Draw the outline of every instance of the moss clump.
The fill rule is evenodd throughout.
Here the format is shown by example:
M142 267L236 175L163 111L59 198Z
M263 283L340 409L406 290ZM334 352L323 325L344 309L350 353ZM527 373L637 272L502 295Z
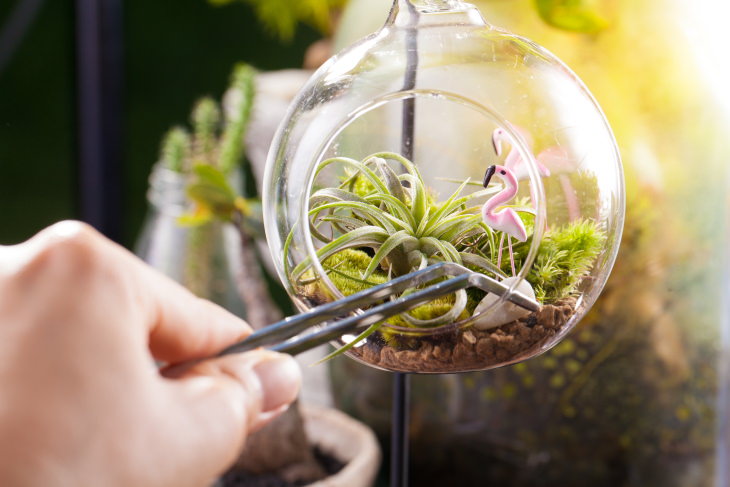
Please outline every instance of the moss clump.
M346 249L330 257L323 262L323 266L333 284L347 297L351 295L377 285L387 282L389 278L385 272L379 270L370 275L367 279L361 278L373 259L364 251L352 249ZM447 313L454 306L454 296L450 295L437 298L426 305L420 306L412 310L408 313L416 319L427 320ZM406 327L411 326L398 316L388 320L392 325ZM467 317L466 311L463 317Z
M377 270L365 279L362 277L373 259L364 251L353 249L345 249L324 260L322 264L329 277L332 282L345 296L349 296L365 289L385 283L389 280L387 275L384 271Z
M534 287L537 299L544 303L550 303L569 296L575 292L582 278L589 272L606 241L606 235L595 222L588 220L580 220L559 228L546 232L541 244L534 264L527 279Z

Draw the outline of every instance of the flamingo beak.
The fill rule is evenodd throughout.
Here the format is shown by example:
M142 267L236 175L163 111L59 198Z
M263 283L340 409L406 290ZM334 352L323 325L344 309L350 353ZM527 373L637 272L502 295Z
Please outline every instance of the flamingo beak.
M493 165L487 168L484 178L483 186L486 188L489 184L492 178L496 171L496 167L497 166Z

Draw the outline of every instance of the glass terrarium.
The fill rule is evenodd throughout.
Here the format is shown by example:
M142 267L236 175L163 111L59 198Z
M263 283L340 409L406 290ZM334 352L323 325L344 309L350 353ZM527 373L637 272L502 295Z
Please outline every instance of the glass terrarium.
M613 265L622 229L624 210L623 176L615 140L599 106L575 74L549 52L529 40L488 25L474 6L456 1L401 1L396 1L384 29L341 52L321 68L298 95L273 144L267 167L264 202L267 236L281 279L302 311L347 296L440 262L453 262L503 285L504 292L492 293L471 289L450 294L341 339L342 352L377 368L404 372L437 373L483 370L524 360L550 349L577 323L597 298ZM538 304L531 310L512 303L515 293Z

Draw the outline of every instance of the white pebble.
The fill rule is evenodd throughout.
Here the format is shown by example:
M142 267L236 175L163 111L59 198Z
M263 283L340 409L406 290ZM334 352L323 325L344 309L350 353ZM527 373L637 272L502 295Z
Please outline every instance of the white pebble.
M473 316L478 316L474 324L477 329L484 330L492 329L519 319L530 314L530 311L516 305L510 302L505 302L496 309L490 309L501 297L497 295L489 292L476 307ZM535 293L531 285L524 279L517 287L515 291L519 292L525 296L535 300L536 298ZM520 278L516 277L508 277L501 282L506 286L510 287ZM487 311L483 316L479 315Z

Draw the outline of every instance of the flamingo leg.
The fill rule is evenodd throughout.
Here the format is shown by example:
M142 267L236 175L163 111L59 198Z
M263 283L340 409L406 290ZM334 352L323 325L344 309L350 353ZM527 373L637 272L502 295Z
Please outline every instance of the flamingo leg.
M503 232L500 239L498 254L498 256L497 267L501 269L502 256L504 239L505 235Z
M508 247L510 259L512 274L513 278L516 274L516 271L514 258L512 245L511 240L511 236L508 236L507 239L508 243Z

